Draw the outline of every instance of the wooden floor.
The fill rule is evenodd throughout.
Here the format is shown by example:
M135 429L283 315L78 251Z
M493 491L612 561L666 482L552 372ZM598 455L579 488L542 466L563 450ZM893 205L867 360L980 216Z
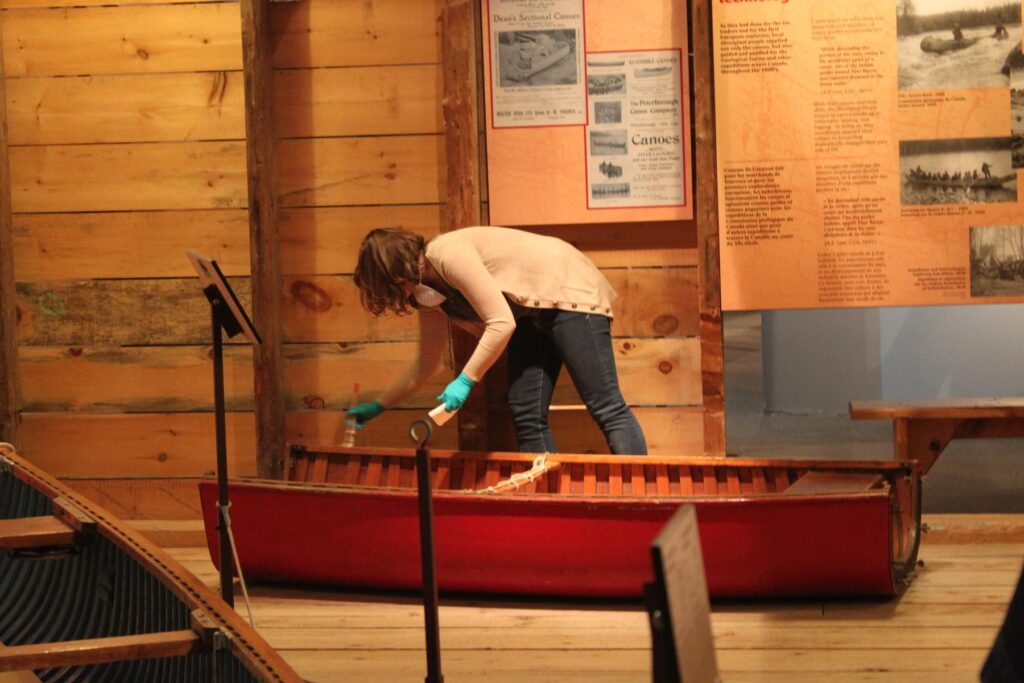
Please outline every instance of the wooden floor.
M919 574L906 594L894 601L822 601L787 603L714 603L713 630L722 679L728 683L762 681L797 683L848 681L944 683L974 681L1001 622L1024 563L1024 516L956 516L931 516L932 532L924 537ZM482 681L621 683L650 681L649 632L645 613L639 604L489 601L444 598L440 616L443 672L447 683ZM255 626L307 680L318 682L419 682L424 680L422 613L415 596L305 590L288 587L252 586ZM174 548L172 554L212 586L218 581L205 548ZM235 607L246 614L240 597Z

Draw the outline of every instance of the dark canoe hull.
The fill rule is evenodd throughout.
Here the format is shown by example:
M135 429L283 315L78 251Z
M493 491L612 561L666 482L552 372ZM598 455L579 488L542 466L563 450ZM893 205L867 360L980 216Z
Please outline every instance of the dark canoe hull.
M283 681L303 680L217 596L167 554L99 508L6 449L0 448L0 521L51 516L55 498L67 502L96 525L71 545L49 550L56 556L42 560L37 550L0 552L0 642L12 653L16 646L191 630L194 615L203 615L205 622L231 639L228 647L216 651L206 648L185 655L150 659L136 658L92 664L35 669L35 675L43 681L80 682L144 681L148 683ZM4 647L0 647L0 672L3 668Z
M701 459L687 468L707 476L691 495L671 495L683 483L678 459L619 458L631 467L651 468L642 494L632 494L636 475L610 484L626 494L597 493L609 458L588 464L586 456L558 456L562 467L511 494L482 494L440 489L433 494L438 586L445 591L547 596L641 597L643 584L651 579L650 543L680 505L692 502L696 507L709 591L712 597L892 596L902 590L916 559L919 518L919 480L912 466L878 464L879 484L866 489L828 491L805 495L771 492L772 487L787 488L815 466L800 462L735 461ZM348 472L357 485L240 481L231 483L232 521L241 563L248 579L412 590L420 586L418 510L408 452L362 448L359 455L325 454L304 470L343 479ZM472 459L478 483L486 483L490 465L508 470L500 455L466 459L455 453L434 461L435 482L447 476L458 489ZM215 482L200 484L210 555L217 560ZM839 464L838 469L822 466L820 472L865 473L872 467ZM759 476L764 485L761 492L741 490L756 486ZM550 493L553 486L566 486L568 494ZM333 465L322 466L328 458L348 458ZM580 493L570 492L578 478Z
M945 39L931 36L922 39L920 46L922 51L930 53L940 54L959 51L970 47L980 41L979 37L966 38L961 40Z
M1008 174L1008 175L968 182L937 180L918 178L909 175L905 176L908 182L915 185L945 189L995 189L1000 188L1011 181L1015 178L1015 174Z

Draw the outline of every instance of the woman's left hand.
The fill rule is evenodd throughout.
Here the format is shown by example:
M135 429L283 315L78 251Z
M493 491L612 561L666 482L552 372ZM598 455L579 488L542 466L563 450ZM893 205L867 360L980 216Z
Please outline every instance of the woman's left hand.
M446 411L453 412L461 408L464 404L475 382L463 373L460 373L458 377L450 383L447 386L437 399L444 402Z

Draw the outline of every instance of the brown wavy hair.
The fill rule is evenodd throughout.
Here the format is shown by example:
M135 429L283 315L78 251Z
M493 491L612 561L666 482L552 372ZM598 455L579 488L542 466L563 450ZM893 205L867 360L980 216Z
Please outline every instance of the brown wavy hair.
M406 296L405 282L418 282L421 276L419 260L425 249L425 240L422 236L400 228L377 228L367 234L360 247L353 281L360 291L361 304L366 309L378 317L390 310L400 316L412 313L414 307Z

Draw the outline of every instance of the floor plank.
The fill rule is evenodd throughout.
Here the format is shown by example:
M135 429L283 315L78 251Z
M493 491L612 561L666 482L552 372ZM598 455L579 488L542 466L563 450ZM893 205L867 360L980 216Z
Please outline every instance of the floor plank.
M963 532L957 526L957 516L943 517L943 533L923 540L917 577L903 596L896 600L723 601L712 604L712 625L721 676L729 683L807 683L822 681L877 683L939 683L974 680L1001 623L1024 561L1024 539L1003 533L1003 529L1020 527L1019 518L986 518L984 526L998 530L989 544L972 535L980 524L966 518ZM646 614L639 604L627 602L489 599L445 596L440 609L442 661L445 680L454 683L484 680L491 682L645 683L650 680L650 637ZM251 586L254 615L258 629L306 679L319 683L341 683L422 681L425 673L421 606L417 595L306 588L276 585ZM205 547L171 548L170 552L207 583L216 586L218 578ZM236 589L236 607L243 616L246 608Z

